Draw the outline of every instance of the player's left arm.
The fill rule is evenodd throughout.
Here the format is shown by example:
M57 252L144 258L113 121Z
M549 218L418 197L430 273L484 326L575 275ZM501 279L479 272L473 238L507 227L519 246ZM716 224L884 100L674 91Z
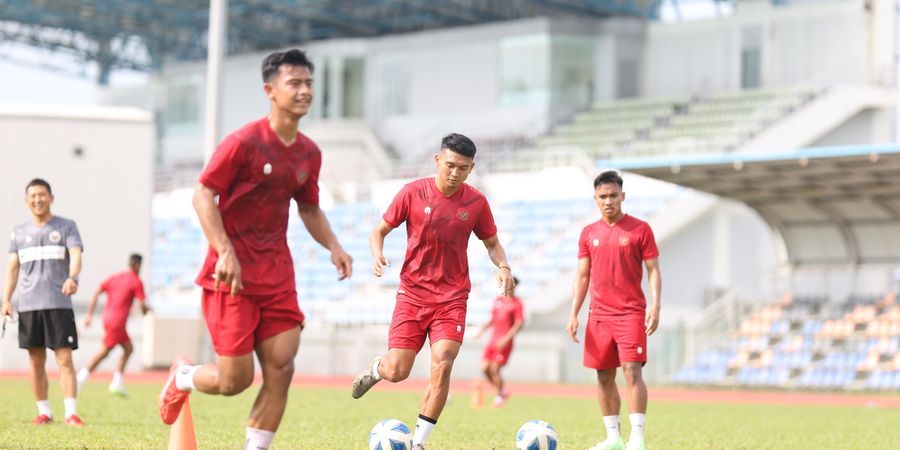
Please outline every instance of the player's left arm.
M343 248L340 244L329 223L325 214L318 205L298 203L299 216L312 237L320 244L331 252L331 261L337 268L341 280L348 278L352 275L352 258Z
M493 236L483 240L483 242L493 263L499 268L497 275L497 285L501 288L503 296L511 296L514 289L515 285L511 271L505 251L500 243L496 234Z
M658 326L660 310L661 284L661 275L658 260L658 258L653 258L644 261L648 272L648 282L651 300L650 304L647 306L645 316L646 334L650 335L654 333Z
M141 309L143 315L147 315L151 310L147 303L146 296L144 290L143 281L138 280L135 292L135 296L139 301Z
M68 277L64 282L61 291L64 295L70 296L76 294L78 287L78 283L77 279L81 271L82 265L82 247L69 247L68 250L70 259L69 268L69 273Z

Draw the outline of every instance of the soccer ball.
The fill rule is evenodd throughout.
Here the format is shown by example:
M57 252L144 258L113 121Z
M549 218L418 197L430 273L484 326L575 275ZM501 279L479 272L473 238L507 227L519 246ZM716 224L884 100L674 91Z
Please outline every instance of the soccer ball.
M540 420L532 420L522 425L518 431L516 437L516 448L519 450L554 450L557 448L558 438L556 430L547 422Z
M409 450L412 446L412 434L408 426L396 419L386 419L376 424L370 432L369 441L369 446L370 450Z

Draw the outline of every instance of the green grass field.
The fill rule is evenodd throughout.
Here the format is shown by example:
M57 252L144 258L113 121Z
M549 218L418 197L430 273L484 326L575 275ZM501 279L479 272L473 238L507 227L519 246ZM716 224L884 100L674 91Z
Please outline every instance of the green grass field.
M806 449L851 448L879 449L900 448L900 410L842 406L737 405L733 404L652 402L647 427L647 447L651 449ZM0 411L0 448L79 448L165 448L169 429L158 420L155 404L159 386L133 383L128 386L130 397L123 399L111 396L102 382L88 383L79 399L79 414L87 425L80 430L61 425L62 403L58 387L51 382L51 401L57 422L52 425L39 427L29 424L36 411L28 382L23 380L0 380L2 407ZM586 449L604 436L600 411L594 398L572 399L513 396L504 409L469 409L467 394L459 393L450 401L429 441L429 450L448 449L514 449L514 435L519 426L527 420L538 418L549 421L559 431L561 449ZM285 418L272 448L280 449L367 449L368 430L381 418L397 418L412 426L416 421L419 393L379 391L377 387L361 400L352 400L347 389L293 389ZM257 388L253 387L242 395L230 398L193 395L191 400L200 448L239 448L244 438L245 419Z

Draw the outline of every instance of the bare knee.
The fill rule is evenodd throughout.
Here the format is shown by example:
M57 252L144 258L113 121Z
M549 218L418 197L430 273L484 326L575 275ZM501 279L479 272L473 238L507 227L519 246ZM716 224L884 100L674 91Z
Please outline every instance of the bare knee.
M288 388L293 377L295 369L293 360L290 360L282 364L275 364L265 367L263 371L263 382L268 385L274 385L283 386L285 390Z
M437 376L442 380L449 380L449 379L453 364L453 359L440 359L432 362L432 373ZM488 370L490 371L490 367Z
M616 369L610 369L606 370L597 370L598 382L601 387L608 388L615 388L616 376Z
M642 377L642 368L640 363L628 363L623 365L623 372L626 382L630 385L634 385L643 382Z
M481 369L483 373L486 377L490 378L492 374L491 370L491 366L489 362L485 361L482 365Z
M226 396L233 396L241 393L251 385L253 380L252 374L248 376L241 374L226 376L219 374L218 379L219 394Z
M391 363L388 361L382 360L379 366L379 371L383 379L393 382L403 381L409 377L411 371L411 367L404 364Z

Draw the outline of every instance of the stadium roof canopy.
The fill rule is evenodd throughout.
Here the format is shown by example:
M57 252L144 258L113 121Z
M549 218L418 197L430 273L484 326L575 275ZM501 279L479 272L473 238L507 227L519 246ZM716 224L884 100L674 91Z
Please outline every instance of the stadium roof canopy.
M308 41L335 38L366 37L542 16L566 16L595 17L624 16L656 18L662 0L230 0L228 7L228 54L234 54L301 44ZM106 84L110 71L120 68L142 71L154 71L169 59L178 61L204 59L206 54L209 0L0 0L0 43L14 42L68 54L84 62L96 62L99 67L98 83Z
M865 264L900 264L900 146L819 148L771 153L708 155L645 159L602 161L597 166L611 167L674 183L743 202L755 209L780 237L787 261L795 267L838 264L853 266Z

